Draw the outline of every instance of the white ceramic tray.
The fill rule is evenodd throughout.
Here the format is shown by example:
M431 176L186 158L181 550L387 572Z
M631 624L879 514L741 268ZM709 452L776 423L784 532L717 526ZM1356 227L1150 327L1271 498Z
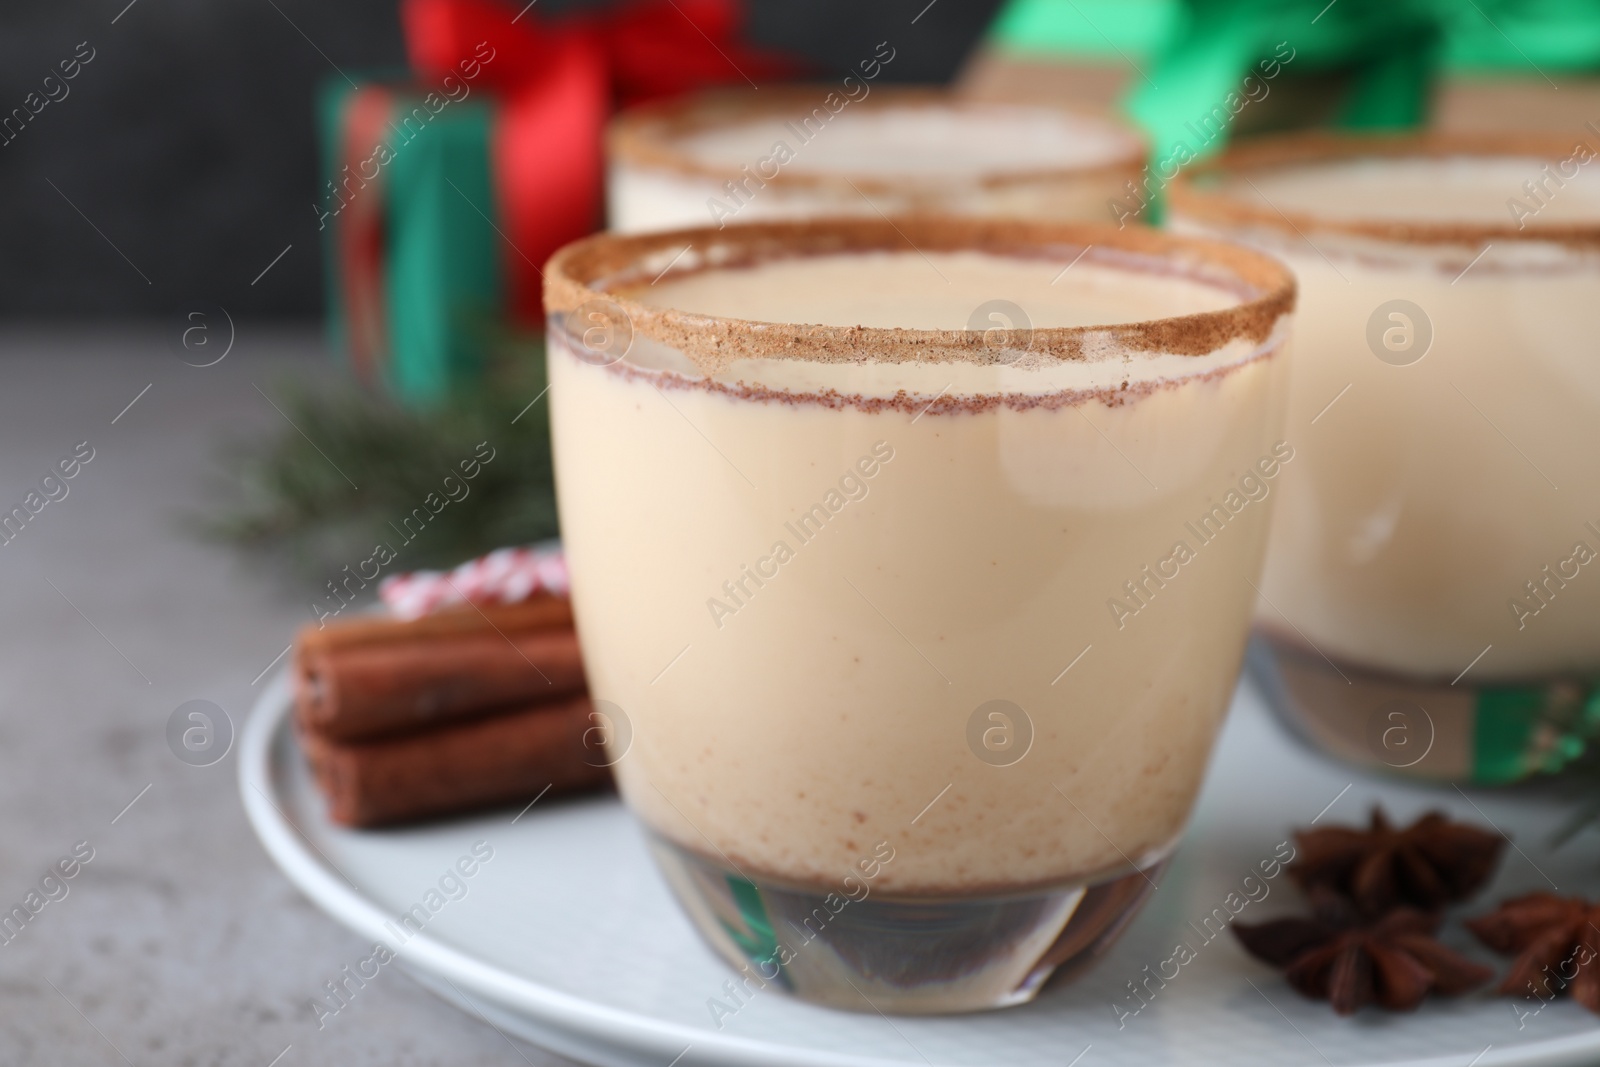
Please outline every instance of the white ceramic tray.
M736 1006L722 987L731 974L701 945L650 863L640 833L614 797L538 802L534 807L400 831L353 832L330 825L289 730L290 686L280 675L261 698L242 736L240 774L244 806L268 853L306 896L361 936L398 949L398 962L438 993L506 1031L580 1061L619 1067L721 1065L802 1067L1219 1065L1230 1067L1373 1064L1448 1067L1600 1064L1600 1021L1563 999L1519 1019L1531 1006L1483 995L1427 1002L1415 1014L1387 1015L1369 1010L1348 1021L1292 992L1273 972L1244 955L1228 932L1207 941L1204 920L1224 905L1297 824L1363 821L1375 800L1404 821L1433 806L1481 824L1491 823L1513 838L1496 880L1468 913L1510 894L1556 885L1563 894L1600 892L1600 863L1581 842L1553 852L1545 844L1564 810L1537 790L1459 793L1361 777L1304 749L1275 724L1248 684L1238 695L1193 823L1159 890L1115 948L1088 974L1026 1006L984 1015L942 1018L888 1018L815 1009L771 990L757 994L717 1027L707 1001ZM1261 901L1244 905L1238 920L1255 921L1297 909L1298 893L1279 875ZM1143 1005L1126 987L1165 966L1180 940L1196 954ZM467 877L445 877L478 844L493 854ZM1455 927L1448 940L1488 963L1493 959Z

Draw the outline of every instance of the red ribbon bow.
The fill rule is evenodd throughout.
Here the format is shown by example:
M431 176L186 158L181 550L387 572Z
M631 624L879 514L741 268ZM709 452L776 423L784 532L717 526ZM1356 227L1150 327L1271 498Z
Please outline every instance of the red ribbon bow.
M593 231L600 218L603 176L602 137L605 119L614 103L625 105L706 86L792 76L799 68L791 60L741 42L742 0L637 0L600 11L541 21L529 5L520 11L492 0L405 0L400 13L412 68L422 82L436 84L461 72L461 64L481 55L483 43L493 49L492 60L482 63L478 81L500 96L502 111L491 148L499 214L509 246L504 257L511 314L526 323L541 319L541 265L559 246Z

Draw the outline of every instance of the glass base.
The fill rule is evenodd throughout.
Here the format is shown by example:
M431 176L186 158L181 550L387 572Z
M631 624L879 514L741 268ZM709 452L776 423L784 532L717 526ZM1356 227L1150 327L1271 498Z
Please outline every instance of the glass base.
M1478 685L1469 680L1417 679L1329 660L1291 639L1259 631L1251 640L1247 668L1275 713L1314 748L1362 767L1441 782L1500 784L1558 770L1581 755L1600 729L1600 688L1593 679L1569 678Z
M805 888L750 878L652 833L652 848L665 877L702 936L738 973L707 1001L719 1023L764 990L780 990L813 1002L852 1011L910 1014L957 1013L1005 1007L1030 1001L1053 974L1062 977L1081 972L1114 940L1154 888L1165 862L1093 885L1078 884L992 897L896 897L873 891L865 880L830 888Z

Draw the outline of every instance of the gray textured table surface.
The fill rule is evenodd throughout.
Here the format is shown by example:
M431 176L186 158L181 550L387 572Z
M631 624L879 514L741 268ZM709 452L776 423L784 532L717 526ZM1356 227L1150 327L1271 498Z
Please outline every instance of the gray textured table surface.
M249 830L237 797L235 755L203 769L185 765L168 748L164 728L175 707L193 698L214 701L240 725L261 686L253 683L309 614L310 584L252 571L248 560L186 534L183 517L204 510L214 490L218 439L283 423L255 386L272 396L289 376L328 375L315 332L241 327L236 349L219 365L199 370L177 361L148 327L12 331L0 334L0 513L19 505L59 459L87 441L95 456L0 552L0 913L25 904L55 863L86 841L94 856L71 880L50 882L36 914L0 947L0 1064L150 1064L302 1067L311 1064L551 1064L561 1060L509 1040L388 968L321 1029L310 1001L344 965L363 956L369 947L310 905L273 867Z

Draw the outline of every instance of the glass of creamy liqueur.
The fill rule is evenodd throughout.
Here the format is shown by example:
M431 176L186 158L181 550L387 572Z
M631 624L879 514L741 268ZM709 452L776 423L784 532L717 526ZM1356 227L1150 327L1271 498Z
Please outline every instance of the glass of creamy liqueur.
M914 212L1055 220L1106 220L1108 203L1140 176L1145 147L1139 134L1112 118L1049 105L965 101L936 90L875 86L862 82L854 99L844 89L821 86L707 93L631 109L614 120L608 135L607 199L611 228L627 232L829 215L876 217Z
M1281 711L1322 746L1361 762L1433 778L1499 782L1558 765L1578 752L1596 714L1594 680L1600 673L1600 413L1600 189L1599 136L1585 129L1568 140L1287 138L1236 152L1175 187L1172 202L1175 228L1247 239L1290 262L1303 290L1287 437L1297 456L1282 475L1251 663Z
M610 762L681 904L710 945L735 968L736 993L705 991L713 1016L777 989L848 1010L927 1013L977 1010L1026 1002L1056 969L1074 969L1101 952L1152 889L1188 818L1242 660L1268 528L1268 496L1291 454L1281 437L1293 279L1276 260L1233 245L1095 225L873 218L588 238L559 252L546 267L555 466L573 601Z

